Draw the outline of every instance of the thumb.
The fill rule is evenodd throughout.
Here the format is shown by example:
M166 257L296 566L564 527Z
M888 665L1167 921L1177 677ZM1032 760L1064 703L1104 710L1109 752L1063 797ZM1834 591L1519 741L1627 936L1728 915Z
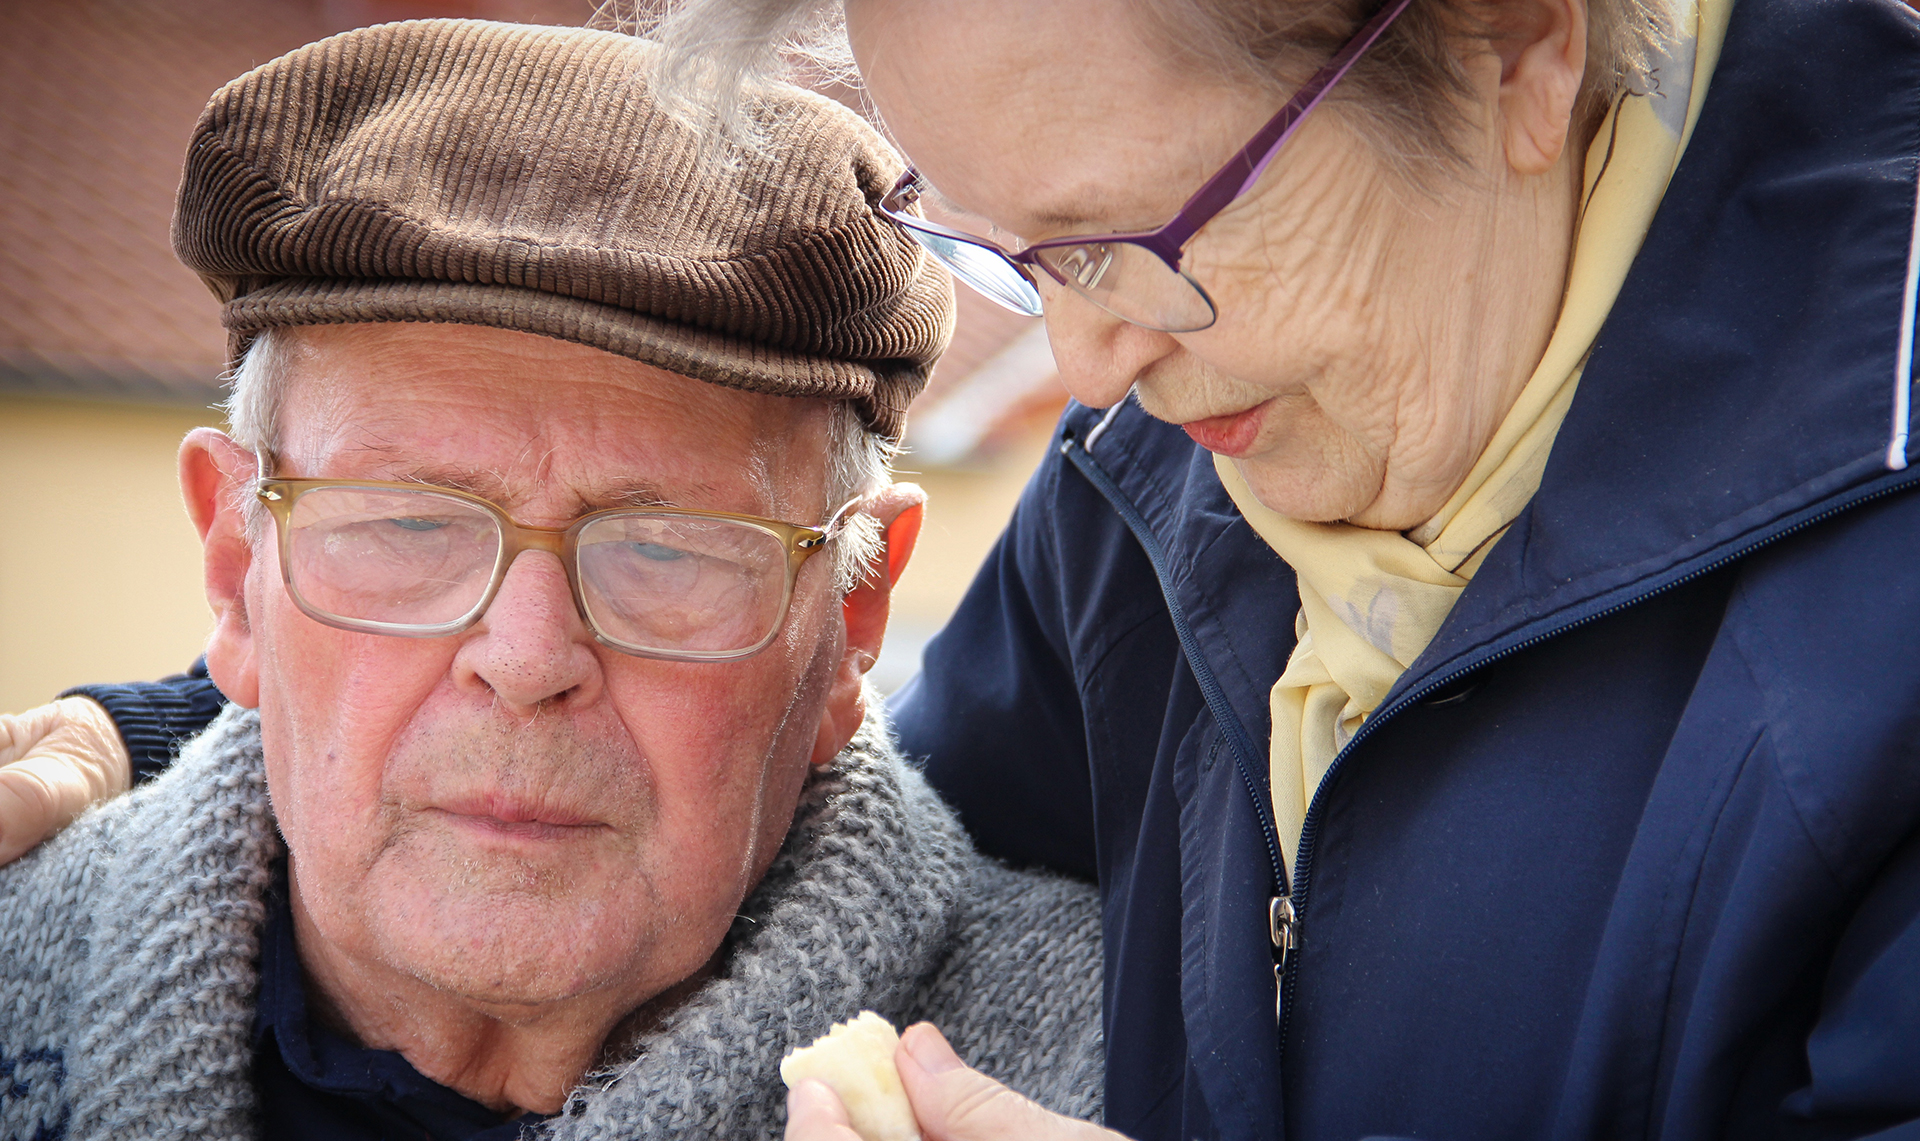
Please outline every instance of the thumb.
M926 1022L908 1028L896 1053L896 1067L926 1141L1125 1141L1120 1135L1094 1125L1055 1114L963 1063L937 1028Z
M809 1079L790 1089L788 1096L788 1123L785 1134L786 1141L862 1141L859 1134L853 1130L847 1110L832 1089L819 1080Z
M70 758L32 755L0 768L0 863L10 862L65 825L91 802L85 776Z

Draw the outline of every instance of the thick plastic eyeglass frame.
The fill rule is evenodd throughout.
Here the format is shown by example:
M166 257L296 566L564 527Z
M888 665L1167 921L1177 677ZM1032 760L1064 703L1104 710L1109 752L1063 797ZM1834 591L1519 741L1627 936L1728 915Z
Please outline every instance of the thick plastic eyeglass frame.
M486 613L514 560L525 550L540 550L554 555L563 566L578 613L598 642L632 656L681 661L728 661L753 656L770 645L785 622L800 568L838 534L861 501L857 498L842 505L818 528L742 514L663 507L605 509L584 514L562 529L522 525L492 501L464 491L420 483L335 479L299 479L265 475L272 470L271 457L264 451L257 454L259 476L255 494L275 519L283 582L296 606L311 619L326 625L355 632L401 637L441 637L462 633ZM495 518L502 540L488 586L471 611L450 622L425 626L340 617L308 603L293 580L290 552L292 510L303 493L322 488L354 488L436 494L476 506ZM611 516L672 517L719 520L750 525L775 537L787 551L787 571L779 610L765 635L750 647L724 651L673 650L627 643L608 635L592 617L581 586L577 550L578 537L588 524Z
M1183 250L1192 237L1226 207L1251 190L1306 117L1409 6L1412 0L1392 0L1357 31L1231 159L1192 195L1171 221L1153 231L1064 237L1040 241L1017 251L905 212L921 198L923 189L917 170L910 166L880 203L880 212L904 229L926 233L979 248L997 256L1026 281L1031 300L1024 308L981 290L992 300L1031 317L1044 314L1032 267L1037 265L1058 283L1093 298L1039 257L1043 251L1070 246L1128 244L1146 249L1189 283L1213 315L1206 324L1190 328L1156 330L1167 332L1196 332L1212 326L1219 312L1205 289L1179 268Z

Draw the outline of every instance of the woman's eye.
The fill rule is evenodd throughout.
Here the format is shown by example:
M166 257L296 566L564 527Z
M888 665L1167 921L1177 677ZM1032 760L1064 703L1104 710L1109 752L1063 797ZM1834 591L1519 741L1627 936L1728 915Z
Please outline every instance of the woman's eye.
M425 532L439 529L447 525L442 521L437 520L413 517L393 517L388 522L404 530L416 532Z

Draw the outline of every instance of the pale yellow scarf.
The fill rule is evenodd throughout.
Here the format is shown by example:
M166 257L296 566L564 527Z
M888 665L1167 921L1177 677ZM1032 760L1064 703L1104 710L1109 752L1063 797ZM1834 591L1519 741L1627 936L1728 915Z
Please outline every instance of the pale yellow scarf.
M1271 785L1275 824L1291 868L1308 804L1338 752L1432 639L1485 555L1537 490L1554 439L1571 402L1586 356L1624 281L1699 113L1733 0L1683 0L1674 40L1652 70L1648 93L1625 97L1602 124L1585 158L1586 185L1561 313L1540 363L1460 488L1433 519L1405 535L1342 524L1301 524L1259 504L1231 462L1215 456L1220 480L1252 527L1297 573L1300 597L1296 648L1272 692Z

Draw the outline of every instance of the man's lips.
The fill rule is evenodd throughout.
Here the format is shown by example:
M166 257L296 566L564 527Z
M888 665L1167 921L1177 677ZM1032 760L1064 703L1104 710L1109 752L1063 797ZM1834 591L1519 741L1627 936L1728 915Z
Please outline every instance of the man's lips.
M1199 445L1211 452L1232 458L1242 456L1254 446L1270 401L1242 411L1189 422L1182 425L1187 434Z
M600 822L581 813L551 805L499 795L455 799L433 805L429 810L443 813L458 825L503 835L542 840L560 839L579 836L602 826Z

